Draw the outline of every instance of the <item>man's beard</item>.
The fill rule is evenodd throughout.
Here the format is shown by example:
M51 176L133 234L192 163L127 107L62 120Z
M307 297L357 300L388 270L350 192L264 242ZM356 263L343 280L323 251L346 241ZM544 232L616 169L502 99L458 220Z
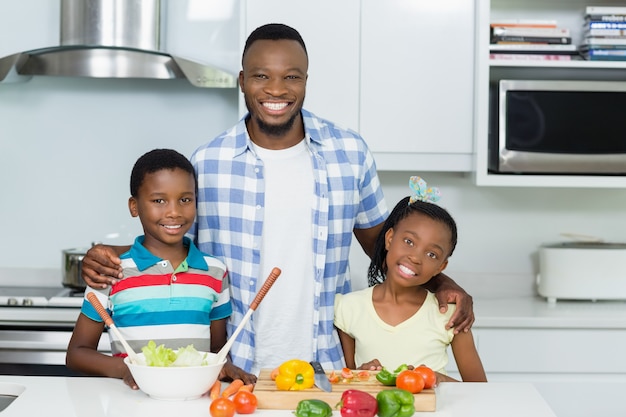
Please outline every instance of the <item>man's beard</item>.
M250 115L250 120L256 122L259 129L264 135L279 137L284 135L288 133L292 128L295 122L297 117L299 117L300 113L299 111L293 114L291 118L284 123L279 125L271 125L266 123L255 115L251 109L252 107L249 102L247 98L245 99L246 106Z
M260 119L256 117L256 122L258 127L261 132L269 136L273 136L278 137L282 136L286 134L290 131L294 124L296 119L300 115L296 113L286 122L282 124L278 125L271 125L266 123ZM251 116L254 117L254 115Z

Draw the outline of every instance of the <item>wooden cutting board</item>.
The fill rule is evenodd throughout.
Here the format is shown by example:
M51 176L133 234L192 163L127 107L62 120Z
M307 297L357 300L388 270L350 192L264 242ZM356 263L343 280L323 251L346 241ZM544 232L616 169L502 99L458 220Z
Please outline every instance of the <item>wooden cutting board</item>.
M285 391L277 390L275 382L270 377L271 370L262 369L254 389L254 393L257 397L259 409L290 409L295 410L299 401L306 399L317 399L325 401L333 408L340 401L342 393L348 389L356 389L367 392L376 397L377 393L384 389L395 388L382 385L375 377L375 372L370 372L371 375L368 381L361 381L355 378L349 382L340 382L332 384L332 392L326 392L316 387L299 391ZM413 395L415 398L415 411L436 411L436 401L435 392L432 388ZM340 375L342 371L335 371L336 374Z

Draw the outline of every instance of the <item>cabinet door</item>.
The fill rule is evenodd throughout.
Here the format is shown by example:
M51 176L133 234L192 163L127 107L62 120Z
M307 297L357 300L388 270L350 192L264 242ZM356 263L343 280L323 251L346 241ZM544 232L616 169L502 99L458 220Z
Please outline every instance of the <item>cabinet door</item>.
M574 374L590 373L621 374L626 373L626 360L623 360L623 343L626 338L626 329L558 329L554 328L540 329L480 329L479 353L488 376L492 373L529 373Z
M418 1L410 0L362 0L361 61L361 103L360 130L375 154L378 163L380 153L388 154L398 161L410 154L431 154L436 160L442 154L467 156L457 161L463 164L463 169L449 169L462 170L471 168L470 157L473 147L474 15L474 1L460 0Z
M626 330L621 329L509 328L480 328L472 331L480 335L479 352L489 382L532 382L558 416L579 417L592 415L617 416L626 415L626 406L622 398L626 383L626 364L623 353L623 344L626 337Z
M242 49L246 38L252 30L266 23L284 23L298 30L305 42L309 58L309 66L306 97L304 107L319 116L330 120L344 127L358 130L359 100L359 18L360 4L359 0L321 0L306 2L278 0L246 0L244 18L244 33L240 48ZM245 111L243 96L240 101L240 111Z

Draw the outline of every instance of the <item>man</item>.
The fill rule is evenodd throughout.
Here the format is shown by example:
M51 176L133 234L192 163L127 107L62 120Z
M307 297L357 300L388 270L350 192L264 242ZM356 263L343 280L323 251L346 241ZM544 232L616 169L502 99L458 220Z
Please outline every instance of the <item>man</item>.
M233 308L229 329L229 335L246 312L256 293L273 267L278 266L283 271L231 349L233 363L249 372L257 373L262 368L272 368L289 359L318 360L328 369L342 369L344 361L338 337L333 325L334 294L351 291L348 261L353 232L366 254L372 254L375 240L388 214L372 156L363 139L355 132L343 130L303 109L308 67L308 57L304 43L297 30L281 24L268 24L252 32L245 44L239 81L249 113L235 126L196 150L191 160L198 174L198 216L193 230L199 249L223 259L229 269ZM471 297L444 275L433 280L440 305L445 309L448 302L457 302L457 312L450 320L457 330L469 329L473 321ZM119 276L118 259L109 247L98 246L91 249L83 261L83 277L90 286L113 282L106 276Z

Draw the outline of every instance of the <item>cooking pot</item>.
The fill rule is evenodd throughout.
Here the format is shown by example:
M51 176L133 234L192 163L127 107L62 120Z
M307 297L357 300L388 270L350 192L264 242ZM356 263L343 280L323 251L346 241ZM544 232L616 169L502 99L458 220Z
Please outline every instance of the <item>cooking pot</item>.
M73 248L71 249L66 249L62 251L62 264L63 278L62 285L69 288L81 290L86 288L86 284L81 275L82 260L89 248Z

